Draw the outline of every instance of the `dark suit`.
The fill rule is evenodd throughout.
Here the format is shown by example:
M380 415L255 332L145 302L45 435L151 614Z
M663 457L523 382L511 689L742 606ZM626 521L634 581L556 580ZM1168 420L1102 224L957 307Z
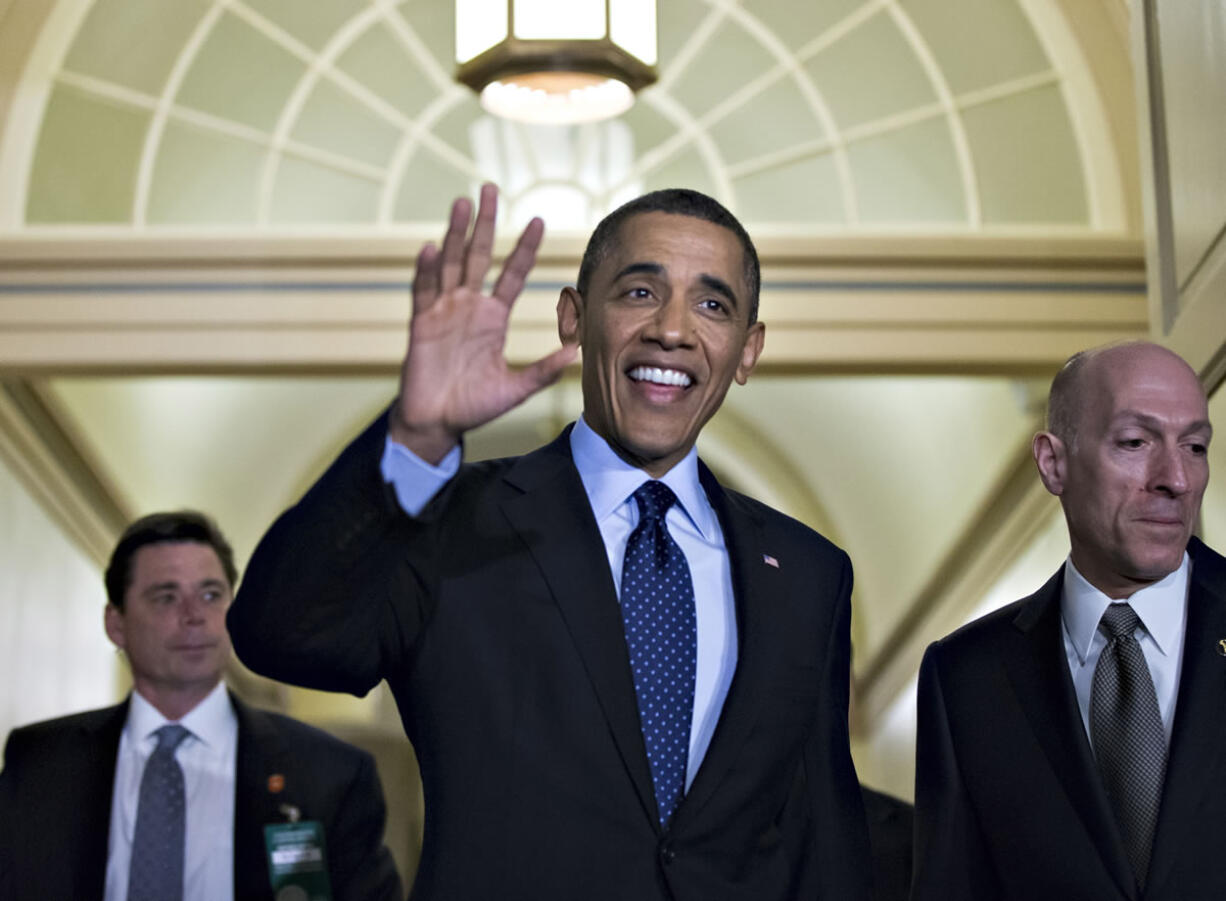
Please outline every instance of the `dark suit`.
M914 822L914 810L911 804L892 796L863 786L862 791L872 854L873 882L873 901L907 901L911 882Z
M1226 808L1226 656L1219 642L1226 637L1226 560L1194 539L1189 546L1192 562L1183 660L1163 796L1145 894L1139 896L1077 705L1063 643L1060 604L1063 569L1030 597L995 612L930 646L921 669L917 761L917 842L913 901L990 901L994 899L1092 901L1133 898L1203 901L1222 898L1226 888L1226 855L1217 819Z
M425 839L414 899L533 901L692 899L696 901L865 898L869 862L863 813L849 752L846 721L851 571L846 555L804 526L717 484L703 466L700 478L725 531L738 619L739 661L711 746L667 833L659 827L615 588L601 536L570 453L568 433L525 457L466 465L415 520L403 515L378 470L386 427L380 419L351 445L302 501L279 520L260 543L229 618L238 655L253 669L286 681L361 694L387 678L419 759L425 795Z
M255 710L232 698L238 721L234 827L234 896L237 901L272 901L263 827L287 821L279 805L297 805L304 819L323 823L334 899L398 899L403 897L400 882L382 838L386 810L371 756L319 730L278 714ZM7 901L57 901L61 899L102 899L104 891L114 776L120 738L127 716L126 703L14 729L6 744L4 769L0 776L0 868L0 895ZM273 774L282 774L285 786L278 794L270 791L268 781Z

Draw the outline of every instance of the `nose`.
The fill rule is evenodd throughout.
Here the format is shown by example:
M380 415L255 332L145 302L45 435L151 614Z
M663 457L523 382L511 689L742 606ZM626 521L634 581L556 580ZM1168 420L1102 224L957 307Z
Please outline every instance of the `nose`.
M200 598L189 593L181 602L180 611L181 620L186 624L198 624L204 621L204 606L205 602Z
M673 295L659 304L649 324L645 337L667 348L687 345L692 341L692 313L684 296Z
M1153 462L1150 481L1152 490L1175 496L1182 495L1189 490L1190 482L1188 468L1190 462L1185 456L1186 451L1177 444L1163 444L1158 452Z

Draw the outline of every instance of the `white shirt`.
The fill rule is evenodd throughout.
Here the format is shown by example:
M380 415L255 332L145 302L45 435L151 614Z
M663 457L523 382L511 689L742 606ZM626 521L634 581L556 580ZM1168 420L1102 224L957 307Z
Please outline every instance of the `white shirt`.
M737 663L737 627L729 559L720 523L699 481L696 449L661 478L679 499L665 515L667 529L685 554L690 570L695 594L697 643L696 678L686 782L688 789L712 739ZM619 597L622 566L628 537L640 518L633 492L651 476L621 459L580 417L570 435L572 454L604 543L611 574ZM456 447L436 466L432 466L388 438L380 467L385 480L391 483L403 510L415 516L459 468L460 452Z
M184 878L184 901L232 901L234 885L233 866L233 843L238 723L224 684L220 684L178 723L191 732L176 749L176 758L183 770L186 801ZM126 901L133 835L136 821L140 783L146 761L158 744L154 733L169 721L135 690L131 694L127 720L120 739L114 779L104 901Z
M1144 654L1154 685L1168 746L1170 741L1180 677L1187 611L1187 596L1191 562L1186 552L1180 566L1161 580L1137 591L1127 600L1141 622L1135 636ZM1090 736L1089 709L1093 676L1098 659L1108 640L1098 625L1108 605L1116 602L1091 585L1080 573L1069 558L1065 566L1061 604L1064 644L1085 732Z

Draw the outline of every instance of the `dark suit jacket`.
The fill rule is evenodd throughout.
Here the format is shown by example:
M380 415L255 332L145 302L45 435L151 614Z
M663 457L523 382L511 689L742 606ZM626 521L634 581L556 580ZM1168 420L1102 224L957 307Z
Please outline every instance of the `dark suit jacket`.
M1035 594L967 626L929 648L920 672L916 797L917 840L913 901L991 901L995 899L1086 901L1144 898L1195 901L1221 899L1226 891L1226 847L1216 820L1226 808L1226 647L1218 643L1226 637L1226 561L1194 538L1189 546L1192 562L1184 652L1164 791L1146 890L1139 895L1079 714L1063 645L1060 606L1062 569Z
M861 801L848 749L847 708L851 568L845 554L807 528L743 496L723 490L703 466L702 482L723 525L738 615L739 663L709 750L668 831L660 829L640 727L620 610L600 533L570 454L568 433L525 457L465 465L417 519L404 516L378 469L387 425L382 417L350 446L305 497L273 526L255 553L228 621L238 654L254 670L298 684L362 694L387 678L420 763L425 799L425 839L413 899L595 901L823 899L853 901L867 896L868 850Z
M862 795L864 803L872 853L873 883L872 901L907 901L911 884L914 823L914 810L912 805L900 799L867 787L862 787Z
M235 901L272 901L263 826L287 821L279 809L283 803L298 806L304 819L323 823L334 899L402 899L400 881L382 838L386 810L371 756L321 731L284 716L250 708L232 696L238 723L234 852ZM4 769L0 776L0 896L7 901L44 901L102 899L104 891L114 774L120 737L127 715L126 703L14 729L6 744ZM282 774L285 786L278 794L269 791L269 775Z

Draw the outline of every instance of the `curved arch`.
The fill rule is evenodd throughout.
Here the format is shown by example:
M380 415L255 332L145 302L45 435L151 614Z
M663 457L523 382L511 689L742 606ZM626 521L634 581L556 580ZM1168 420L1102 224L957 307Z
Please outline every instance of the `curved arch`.
M132 220L135 227L139 228L146 224L149 197L156 160L166 126L171 114L175 99L189 70L200 50L228 5L227 0L215 0L195 28L177 57L160 94L143 143L141 154L137 169L137 183L133 198Z
M372 6L352 16L334 33L320 52L314 53L300 45L286 47L308 65L307 69L299 79L287 100L271 136L270 145L259 181L257 208L257 223L268 224L276 178L284 151L289 142L289 135L296 124L311 93L320 78L326 78L379 115L398 127L404 127L405 118L384 101L332 68L333 61L354 43L380 16L380 9Z
M967 218L970 228L977 229L982 223L982 213L973 159L967 135L952 92L944 75L937 63L927 42L920 33L909 15L902 9L897 0L887 0L887 8L893 20L911 45L938 97L950 130L961 172Z

